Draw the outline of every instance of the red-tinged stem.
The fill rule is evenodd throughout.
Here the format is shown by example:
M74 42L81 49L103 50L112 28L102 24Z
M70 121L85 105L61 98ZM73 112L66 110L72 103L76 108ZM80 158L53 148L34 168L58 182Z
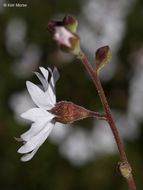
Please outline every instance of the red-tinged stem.
M81 59L84 65L88 71L96 87L100 98L103 105L104 109L105 110L108 123L111 129L113 134L118 148L122 162L128 162L127 159L124 149L119 136L116 126L111 113L107 100L105 96L104 92L97 74L89 63L84 53L81 51L79 54L79 59ZM127 178L127 180L130 190L136 190L136 189L132 175L131 176Z
M132 190L136 190L135 184L134 181L132 174L127 180L129 188Z
M90 111L88 110L89 117L95 117L102 120L107 120L107 118L106 114L104 114L96 112Z

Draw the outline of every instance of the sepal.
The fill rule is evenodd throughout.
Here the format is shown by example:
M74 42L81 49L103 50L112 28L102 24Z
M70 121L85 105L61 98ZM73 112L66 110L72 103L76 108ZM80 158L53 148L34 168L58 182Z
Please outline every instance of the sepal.
M64 101L57 103L50 111L51 113L55 115L55 116L54 120L58 122L60 122L66 124L71 123L77 120L85 118L89 116L89 111L84 108L73 103L71 102Z
M78 23L77 19L73 16L72 15L68 15L64 17L63 21L63 25L69 30L74 33L76 33L77 28L78 24Z

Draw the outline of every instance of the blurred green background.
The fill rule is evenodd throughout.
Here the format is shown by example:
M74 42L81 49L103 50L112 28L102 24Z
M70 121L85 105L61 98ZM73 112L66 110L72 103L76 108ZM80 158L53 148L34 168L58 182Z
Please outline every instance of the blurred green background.
M21 145L12 138L17 137L28 129L30 125L21 119L19 115L31 106L31 102L29 96L26 91L25 81L28 80L38 83L38 81L31 71L38 71L39 66L49 67L53 68L56 64L61 76L56 86L57 96L57 101L68 100L92 110L104 112L93 84L83 66L74 56L60 52L56 44L46 29L48 22L54 18L61 20L66 14L70 13L77 17L79 22L78 33L81 39L81 44L91 62L94 63L94 55L97 48L106 45L110 45L112 52L112 61L103 68L101 74L101 80L121 137L123 141L126 152L133 169L133 173L136 184L138 190L142 190L143 168L143 153L142 149L143 141L143 56L143 0L113 0L109 1L103 0L46 0L28 1L20 0L16 1L10 0L9 1L1 0L0 3L0 122L0 190L8 190L68 190L128 190L127 182L116 172L116 168L117 164L120 160L115 143L108 125L103 121L97 121L91 118L76 122L70 126L57 126L46 142L42 146L32 160L26 163L21 162L17 150ZM23 3L27 4L27 8L13 7L6 7L9 3Z

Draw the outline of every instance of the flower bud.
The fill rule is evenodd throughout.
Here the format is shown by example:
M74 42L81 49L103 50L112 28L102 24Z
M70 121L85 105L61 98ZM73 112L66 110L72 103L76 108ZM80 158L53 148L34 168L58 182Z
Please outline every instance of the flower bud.
M125 178L129 178L132 174L131 173L132 171L130 166L128 162L122 162L118 164L118 169L121 175Z
M64 26L69 30L74 33L76 33L76 31L78 23L76 19L76 18L71 15L68 15L64 17L63 22Z
M100 70L104 65L105 63L110 61L111 59L111 52L109 46L105 46L100 48L96 51L96 55L95 68L96 71L99 75Z
M55 116L54 120L58 122L65 123L63 124L71 123L77 120L82 119L89 116L89 111L82 107L74 104L71 102L62 101L62 102L57 103L50 111L51 113L55 115Z
M52 21L48 24L48 28L49 32L53 35L53 38L57 43L62 50L62 51L72 53L76 55L78 55L80 51L80 42L79 38L75 33L77 25L77 22L74 17L70 16L66 16L63 21Z

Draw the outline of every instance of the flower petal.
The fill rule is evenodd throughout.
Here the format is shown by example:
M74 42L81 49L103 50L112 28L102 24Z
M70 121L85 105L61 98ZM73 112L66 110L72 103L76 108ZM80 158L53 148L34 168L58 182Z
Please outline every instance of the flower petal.
M49 121L50 123L51 118L48 119L46 118L42 119L41 119L37 122L32 124L30 129L24 133L20 136L23 141L28 141L39 133L45 126L45 123L46 125Z
M63 45L67 47L71 48L71 45L70 38L73 38L74 36L72 32L71 32L63 26L56 26L55 28L55 32L53 38L54 36L54 40L55 40L61 45Z
M31 160L38 150L41 145L42 145L49 135L50 134L52 130L54 125L52 124L50 124L48 132L44 134L40 142L38 143L40 144L37 144L36 148L31 152L27 154L25 154L25 155L21 157L21 161L25 162Z
M46 97L47 95L51 101L52 107L56 104L56 96L54 91L56 91L52 89L54 88L52 88L50 82L48 88L48 89L45 93Z
M55 85L58 80L60 76L60 75L57 68L55 66L53 72L54 83Z
M21 115L22 118L35 122L41 119L47 118L45 119L49 120L53 118L53 115L47 111L41 108L33 108L31 109L30 109L22 114Z
M53 104L57 103L56 102L55 88L55 86L53 74L52 73L51 78L49 83L48 90L44 93L49 93L49 95L51 99Z
M40 148L38 147L35 149L30 153L26 154L23 156L22 156L20 160L24 162L31 160L38 150Z
M39 67L39 68L41 71L45 79L48 80L49 72L48 70L43 67Z
M42 67L40 67L40 69L45 78L43 78L43 77L40 73L36 72L35 73L37 77L38 77L42 84L44 88L46 95L47 96L51 97L50 98L50 100L54 106L55 102L56 103L55 89L55 85L57 81L59 78L59 73L56 67L55 66L53 71L52 72L51 68L48 67L48 70L47 70ZM48 83L48 72L52 73L51 74L51 78L49 84Z
M35 74L38 78L42 84L44 88L44 91L47 91L48 87L49 86L48 81L46 81L40 73L36 72L34 72Z
M49 93L48 95L49 91L48 93L44 93L40 88L31 82L27 81L26 83L28 91L32 99L37 106L43 108L47 110L47 109L51 109L53 107L53 103L51 101L49 97Z
M18 142L23 142L23 139L22 138L14 137L14 139Z
M53 123L49 123L49 121L44 128L44 129L39 132L41 133L39 133L35 136L29 141L23 145L19 150L18 148L18 153L27 153L35 149L36 148L38 147L36 146L41 146L46 139L49 135L53 128L54 124Z
M48 91L54 105L56 102L55 87L55 85L58 79L59 79L59 75L60 76L58 71L56 67L54 67L53 73L52 70L49 68L48 68L51 73L51 78L49 84Z

